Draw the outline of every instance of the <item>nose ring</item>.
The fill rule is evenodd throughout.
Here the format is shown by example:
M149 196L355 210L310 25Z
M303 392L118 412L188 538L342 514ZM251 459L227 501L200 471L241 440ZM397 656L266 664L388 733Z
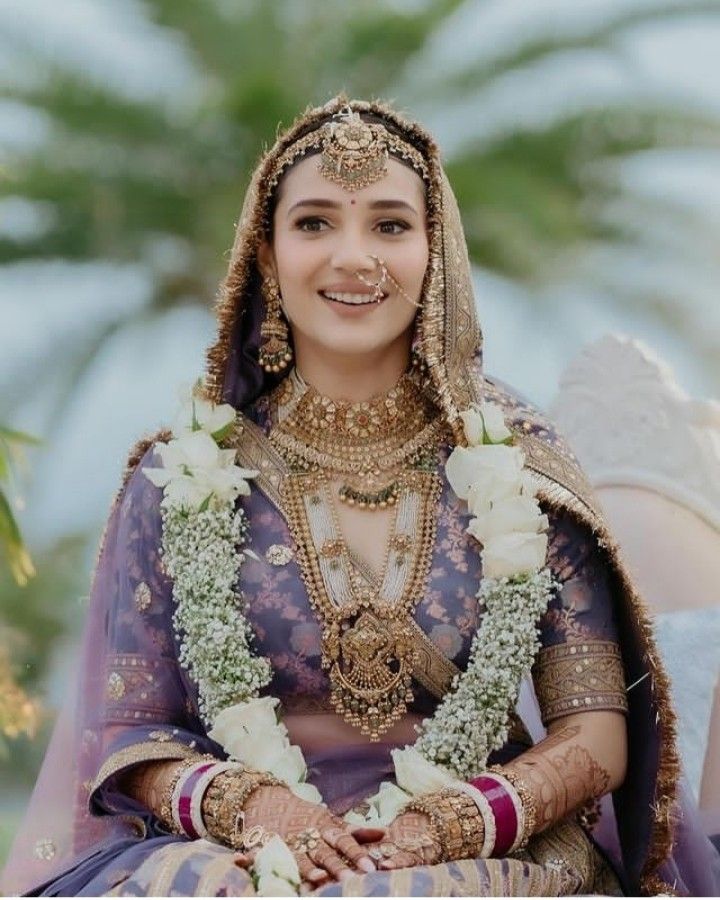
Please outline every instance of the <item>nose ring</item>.
M359 280L364 284L372 288L375 302L379 303L383 298L383 294L382 285L388 280L389 274L385 263L378 257L370 254L370 258L374 260L376 264L380 269L380 277L377 282L370 281L358 270L356 274Z
M380 269L380 277L377 282L370 281L358 269L356 272L358 279L363 283L373 289L375 302L380 302L383 298L382 286L388 280L401 296L409 303L417 308L421 308L422 304L412 299L388 270L386 263L379 257L373 254L368 254Z

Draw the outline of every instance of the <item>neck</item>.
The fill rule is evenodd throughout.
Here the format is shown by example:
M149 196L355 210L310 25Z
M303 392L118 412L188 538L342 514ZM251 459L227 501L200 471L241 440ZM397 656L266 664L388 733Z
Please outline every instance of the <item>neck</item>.
M342 400L352 402L360 402L390 391L398 382L408 367L410 358L410 337L403 334L397 343L377 351L355 356L343 355L304 346L298 341L295 346L296 369L301 378L320 394L332 400Z

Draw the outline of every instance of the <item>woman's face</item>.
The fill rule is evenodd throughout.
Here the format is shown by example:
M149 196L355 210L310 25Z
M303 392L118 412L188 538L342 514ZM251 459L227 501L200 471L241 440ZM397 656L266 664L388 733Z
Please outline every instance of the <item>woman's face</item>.
M407 355L416 307L401 295L392 278L412 301L418 304L428 259L428 245L424 182L413 170L391 158L384 179L353 193L328 180L318 172L318 155L304 158L283 178L273 220L273 242L261 244L257 255L263 275L273 274L279 283L283 307L291 326L298 361L307 353L343 356L377 354L394 347ZM362 281L378 282L382 273L373 255L384 261L390 277L381 286L383 293L380 303L373 300L373 289Z

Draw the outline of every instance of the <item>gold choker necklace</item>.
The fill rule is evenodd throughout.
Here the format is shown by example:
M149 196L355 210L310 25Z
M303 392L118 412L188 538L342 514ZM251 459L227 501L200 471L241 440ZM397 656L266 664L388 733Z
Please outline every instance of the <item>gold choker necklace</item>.
M270 440L294 472L319 472L343 480L338 496L342 502L368 509L381 509L396 504L402 485L402 472L408 469L427 469L434 466L442 425L436 408L422 388L417 373L404 374L392 390L365 401L354 402L331 400L305 384L294 369L273 394L276 424L270 435Z

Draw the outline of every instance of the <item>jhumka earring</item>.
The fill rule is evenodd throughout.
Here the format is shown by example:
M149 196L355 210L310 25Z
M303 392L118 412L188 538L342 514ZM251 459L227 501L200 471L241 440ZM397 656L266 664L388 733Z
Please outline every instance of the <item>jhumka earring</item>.
M285 369L292 360L292 351L288 341L288 327L282 317L279 286L275 278L269 277L263 280L261 289L266 307L266 313L265 318L261 325L260 333L265 342L260 345L258 360L261 367L267 372L278 373Z

